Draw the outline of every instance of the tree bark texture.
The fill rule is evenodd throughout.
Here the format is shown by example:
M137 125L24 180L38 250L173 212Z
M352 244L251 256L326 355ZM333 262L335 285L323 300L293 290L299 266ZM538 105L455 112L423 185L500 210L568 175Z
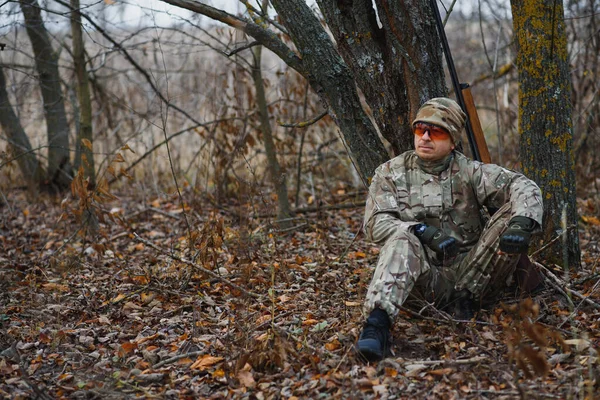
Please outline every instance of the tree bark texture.
M544 256L562 265L577 268L580 264L580 253L578 237L572 127L571 84L569 69L563 5L562 1L524 0L511 0L514 29L518 46L517 63L519 74L519 124L521 157L524 173L538 183L543 193L545 214L543 240L548 242L559 235L566 235L563 240L556 241L556 245L548 249ZM566 217L566 227L564 221L563 213Z
M345 142L364 179L372 176L377 166L390 158L367 114L361 104L352 72L336 50L326 31L313 13L303 0L273 0L273 4L287 29L300 55L303 65L303 74L309 81L313 89L328 104L330 114L340 128Z
M263 79L262 77L261 62L262 46L258 46L253 49L254 62L252 72L256 93L256 100L260 116L260 125L263 138L269 171L274 188L278 198L278 207L277 214L278 224L283 228L291 227L291 222L289 219L293 214L288 197L285 175L282 170L277 158L277 152L273 138L269 117Z
M84 176L89 179L89 183L93 188L95 185L95 172L93 152L92 108L88 76L85 63L85 54L80 11L79 12L80 4L79 0L71 0L71 28L73 39L73 51L74 67L77 80L77 97L79 104L79 116L80 128L77 139L75 165L76 169L83 166Z
M47 184L60 190L67 188L72 178L72 170L69 151L69 128L66 115L63 96L60 84L60 79L58 67L58 57L52 47L48 33L43 23L40 8L36 0L20 0L21 9L25 19L26 29L32 45L44 105L48 142L48 155Z
M18 117L9 101L8 93L6 89L6 81L1 64L0 64L0 125L2 129L7 135L9 143L15 151L16 159L24 179L30 187L38 186L41 182L43 174L40 164L36 156L32 151L32 147Z
M443 65L443 55L432 9L427 0L401 0L397 1L375 0L381 28L377 21L377 15L371 0L317 0L320 7L337 43L338 50L349 67L371 110L382 135L390 144L396 155L413 147L411 123L420 105L431 98L447 95Z

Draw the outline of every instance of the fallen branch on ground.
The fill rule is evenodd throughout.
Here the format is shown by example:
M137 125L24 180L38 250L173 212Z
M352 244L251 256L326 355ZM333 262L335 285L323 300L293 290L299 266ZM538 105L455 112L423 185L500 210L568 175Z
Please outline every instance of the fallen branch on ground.
M577 291L571 289L569 284L559 278L551 271L543 265L538 263L538 264L543 271L545 271L546 275L552 279L559 287L563 287L569 293L577 297L593 307L600 310L600 305ZM571 300L567 297L572 306L574 306Z
M157 369L167 365L185 358L192 357L196 357L201 355L206 354L206 350L202 350L200 351L196 351L175 356L171 357L160 362L152 366L153 369Z
M446 360L430 360L414 361L406 362L405 365L436 365L440 364L449 365L464 365L476 363L483 361L488 359L488 357L482 356L477 356L468 359Z
M134 236L137 241L141 242L163 254L175 260L186 264L226 284L234 289L239 291L246 296L257 299L263 299L263 296L249 291L230 281L224 278L218 274L212 271L198 265L191 261L175 255L170 253L151 242L142 238L136 233L134 232Z

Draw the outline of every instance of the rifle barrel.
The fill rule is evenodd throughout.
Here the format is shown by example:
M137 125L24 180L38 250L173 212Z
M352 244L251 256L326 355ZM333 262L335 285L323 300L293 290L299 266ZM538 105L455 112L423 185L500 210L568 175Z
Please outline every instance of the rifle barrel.
M479 151L476 144L470 119L468 115L467 108L462 93L462 89L456 71L447 39L436 0L430 0L431 5L434 15L439 35L442 42L442 46L456 96L458 102L461 107L467 116L466 124L467 136L474 159L478 161L482 161Z

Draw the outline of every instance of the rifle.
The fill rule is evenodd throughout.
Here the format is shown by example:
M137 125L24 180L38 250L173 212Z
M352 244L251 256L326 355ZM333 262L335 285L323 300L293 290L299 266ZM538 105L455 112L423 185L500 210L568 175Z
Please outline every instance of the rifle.
M472 154L475 160L490 164L491 159L471 92L470 85L467 83L460 84L455 68L437 3L437 0L430 0L431 6L435 17L437 29L442 42L442 45L458 104L459 104L467 116L466 127L467 136Z

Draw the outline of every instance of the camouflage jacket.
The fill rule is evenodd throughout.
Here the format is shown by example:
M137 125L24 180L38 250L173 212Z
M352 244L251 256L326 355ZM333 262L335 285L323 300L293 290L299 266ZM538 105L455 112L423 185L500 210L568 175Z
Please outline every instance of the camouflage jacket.
M507 202L511 202L512 216L526 216L536 221L541 227L543 210L541 191L535 183L521 174L493 164L485 164L471 160L459 152L454 151L449 166L438 175L427 173L420 167L417 156L414 151L408 151L392 159L378 167L371 182L366 207L363 227L368 239L381 245L398 229L407 229L419 223L423 223L440 228L460 242L461 252L466 252L477 243L485 224L481 210L482 206L499 208Z

